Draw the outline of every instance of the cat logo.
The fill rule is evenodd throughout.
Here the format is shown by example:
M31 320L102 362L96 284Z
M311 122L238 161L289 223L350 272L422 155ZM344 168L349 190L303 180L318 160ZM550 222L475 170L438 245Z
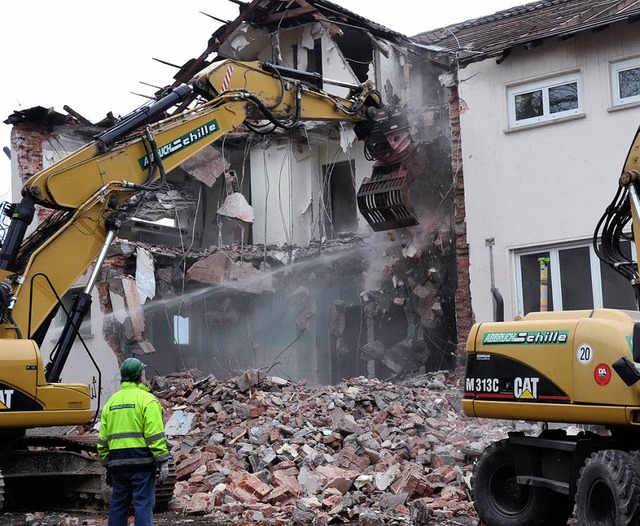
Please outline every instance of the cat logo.
M15 391L10 389L2 390L0 388L0 410L7 410L11 409L12 396Z
M538 378L524 378L516 377L514 380L514 394L515 398L520 399L537 399L538 395L537 390L538 383L540 379Z

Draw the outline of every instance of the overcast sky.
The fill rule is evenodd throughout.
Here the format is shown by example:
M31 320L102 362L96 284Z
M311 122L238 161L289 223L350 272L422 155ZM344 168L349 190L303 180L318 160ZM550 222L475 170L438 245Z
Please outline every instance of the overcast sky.
M10 126L3 122L15 110L41 106L64 113L63 106L67 105L93 122L99 121L110 111L117 116L125 115L147 100L132 93L151 94L156 90L141 83L163 86L171 83L176 68L156 62L154 58L180 66L203 51L210 36L220 24L206 14L229 22L238 16L238 5L228 0L184 0L180 2L164 0L112 0L100 3L83 0L4 0L1 10L4 28L0 31L0 48L3 52L0 92L0 145L9 147ZM527 0L422 0L332 0L338 4L372 21L409 36L428 30L483 16L527 2ZM3 152L0 156L0 201L10 200L10 161Z

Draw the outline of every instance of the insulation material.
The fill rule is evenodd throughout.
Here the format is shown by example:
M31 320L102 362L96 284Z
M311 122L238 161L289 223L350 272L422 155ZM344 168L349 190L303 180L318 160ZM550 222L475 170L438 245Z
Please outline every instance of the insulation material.
M232 218L238 219L252 224L255 218L255 213L253 209L246 200L246 199L240 192L234 192L227 196L222 206L217 211L218 214Z
M313 31L313 25L303 25L303 31L301 39L301 46L306 49L313 50L315 45L314 41L316 37L313 33L318 33Z
M292 145L293 154L297 162L299 162L310 157L312 154L311 148L309 144L301 142L297 142Z
M349 124L342 124L340 127L340 145L343 152L347 153L351 148L353 144L357 138L353 125Z
M168 437L179 436L186 436L191 432L195 425L196 414L192 412L186 412L182 410L175 410L165 425L165 432Z
M109 292L109 295L112 307L113 316L119 323L124 324L127 317L127 314L124 299L120 295Z
M137 247L136 256L136 270L135 279L136 287L141 305L145 303L147 299L152 299L155 297L156 291L154 267L154 260L152 256L148 251L141 247Z
M239 60L256 60L262 51L267 50L271 47L270 40L270 35L267 30L244 23L243 23L219 44L218 55Z
M181 186L180 189L171 189L164 191L157 191L150 195L140 194L140 200L135 203L135 218L147 221L155 221L169 217L173 217L180 211L189 211L195 209L197 201L197 197L187 186Z
M244 34L240 34L238 35L233 37L230 44L232 48L233 48L237 51L241 51L243 49L248 45L249 45L249 41L248 40Z
M121 279L123 285L127 309L133 326L134 339L139 342L144 340L143 336L145 325L144 315L139 298L135 281L131 276L123 276Z

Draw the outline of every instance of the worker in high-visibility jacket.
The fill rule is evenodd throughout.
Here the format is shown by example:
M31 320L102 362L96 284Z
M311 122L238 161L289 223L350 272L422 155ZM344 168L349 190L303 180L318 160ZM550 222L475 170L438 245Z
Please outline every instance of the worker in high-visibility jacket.
M109 511L108 526L126 526L131 502L133 501L135 526L152 526L155 501L155 484L164 482L168 476L170 455L164 431L161 404L147 386L144 371L146 365L136 358L127 358L121 366L121 390L112 395L102 410L98 444L98 453L107 469L107 480L112 486L112 493Z

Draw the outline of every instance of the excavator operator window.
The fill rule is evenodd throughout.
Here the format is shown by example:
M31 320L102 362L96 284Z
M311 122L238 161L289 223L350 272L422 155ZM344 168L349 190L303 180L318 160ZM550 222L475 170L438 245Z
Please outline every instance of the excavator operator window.
M636 363L640 362L640 322L636 322L634 325L633 334L632 353L633 359Z

